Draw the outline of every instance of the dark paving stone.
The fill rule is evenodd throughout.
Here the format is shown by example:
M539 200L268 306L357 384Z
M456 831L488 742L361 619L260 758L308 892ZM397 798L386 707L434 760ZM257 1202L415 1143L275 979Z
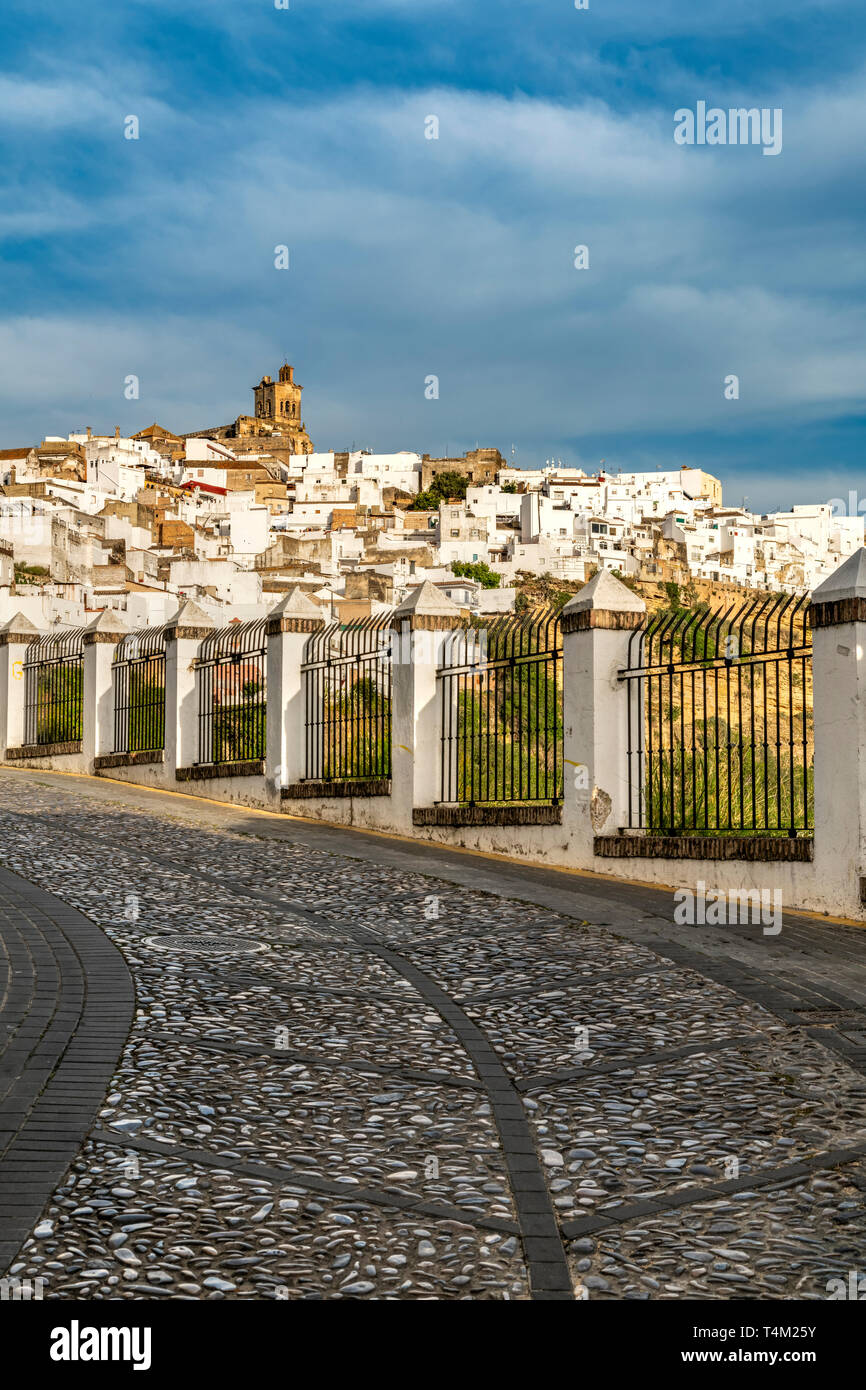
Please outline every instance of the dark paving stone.
M81 1146L103 1099L129 1031L134 1005L134 986L122 956L96 924L50 894L5 869L0 869L0 935L10 959L15 987L7 993L0 1008L0 1193L0 1273L6 1270Z

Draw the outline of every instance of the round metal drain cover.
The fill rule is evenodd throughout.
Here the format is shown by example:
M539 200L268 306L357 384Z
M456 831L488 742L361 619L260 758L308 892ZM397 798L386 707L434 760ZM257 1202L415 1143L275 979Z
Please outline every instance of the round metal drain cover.
M187 951L212 954L233 953L256 953L271 949L266 943L239 938L214 934L202 934L188 933L149 937L145 944L158 950Z

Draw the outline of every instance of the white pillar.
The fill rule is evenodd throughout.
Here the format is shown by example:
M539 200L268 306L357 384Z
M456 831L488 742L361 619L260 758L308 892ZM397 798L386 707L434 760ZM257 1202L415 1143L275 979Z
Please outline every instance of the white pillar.
M810 615L813 634L814 786L814 873L827 909L852 918L863 916L866 903L866 549L861 548L813 592Z
M21 747L24 741L24 711L25 685L23 664L27 648L31 641L39 635L38 630L27 617L19 612L15 614L0 629L0 735L3 750Z
M266 793L275 810L280 808L282 790L304 778L306 740L304 691L301 670L304 651L311 634L322 630L325 625L321 610L297 586L269 614L267 625L267 664Z
M628 691L617 673L628 664L628 648L635 630L645 621L646 603L607 571L602 569L563 609L563 684L564 784L563 823L570 842L575 867L592 867L594 836L613 834L628 824L629 774L627 755L628 721Z
M128 620L122 612L107 609L98 614L83 635L82 704L82 755L87 773L93 775L95 758L114 751L114 696L112 676L112 665L116 645L129 630Z
M462 621L460 609L429 581L424 581L395 611L391 622L395 633L393 646L392 747L392 811L400 833L412 834L412 809L432 806L440 799L441 723L436 674L441 650L449 635Z
M169 781L175 777L178 768L192 766L198 759L198 716L195 671L195 661L201 641L213 630L214 624L209 615L193 601L186 601L165 631L166 674L165 691L165 769Z

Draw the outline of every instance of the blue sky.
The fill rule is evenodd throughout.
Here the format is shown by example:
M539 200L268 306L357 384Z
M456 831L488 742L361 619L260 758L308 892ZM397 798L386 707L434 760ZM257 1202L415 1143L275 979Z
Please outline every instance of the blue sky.
M178 432L224 422L251 408L250 386L288 356L305 388L305 420L316 446L460 452L477 444L496 445L527 467L555 458L589 467L705 466L723 478L726 498L762 509L866 492L862 466L866 388L864 201L866 197L866 19L849 0L737 0L700 6L680 0L591 0L587 12L559 0L293 0L287 12L267 0L6 1L0 20L4 64L0 82L2 297L0 301L0 445L9 447L85 426L133 431L155 420ZM771 159L752 146L682 147L673 143L674 111L697 104L782 108L783 153ZM274 269L274 246L290 247L291 269ZM574 269L575 245L590 247L589 270ZM140 399L124 399L124 378L140 377ZM127 115L139 117L140 139L122 138ZM725 400L724 378L739 376L740 399ZM439 117L439 140L424 139L426 116ZM424 398L429 374L440 377L439 400Z

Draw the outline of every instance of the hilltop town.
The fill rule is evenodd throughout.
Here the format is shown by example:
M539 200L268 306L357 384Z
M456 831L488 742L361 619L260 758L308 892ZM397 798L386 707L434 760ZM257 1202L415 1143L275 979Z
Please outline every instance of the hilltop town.
M253 412L222 425L178 435L155 423L129 437L79 432L0 452L0 622L21 611L38 627L86 622L95 610L122 609L133 628L160 624L187 598L224 620L258 617L284 593L299 586L330 617L358 620L399 602L428 579L467 611L479 614L508 613L541 596L569 593L603 567L636 586L682 585L699 594L718 584L792 592L809 592L864 543L863 517L837 515L828 501L763 516L723 504L721 481L698 468L616 474L556 466L528 470L511 466L496 447L477 448L459 457L349 450L317 452L302 420L302 388L286 363L275 380L266 374L253 389Z

